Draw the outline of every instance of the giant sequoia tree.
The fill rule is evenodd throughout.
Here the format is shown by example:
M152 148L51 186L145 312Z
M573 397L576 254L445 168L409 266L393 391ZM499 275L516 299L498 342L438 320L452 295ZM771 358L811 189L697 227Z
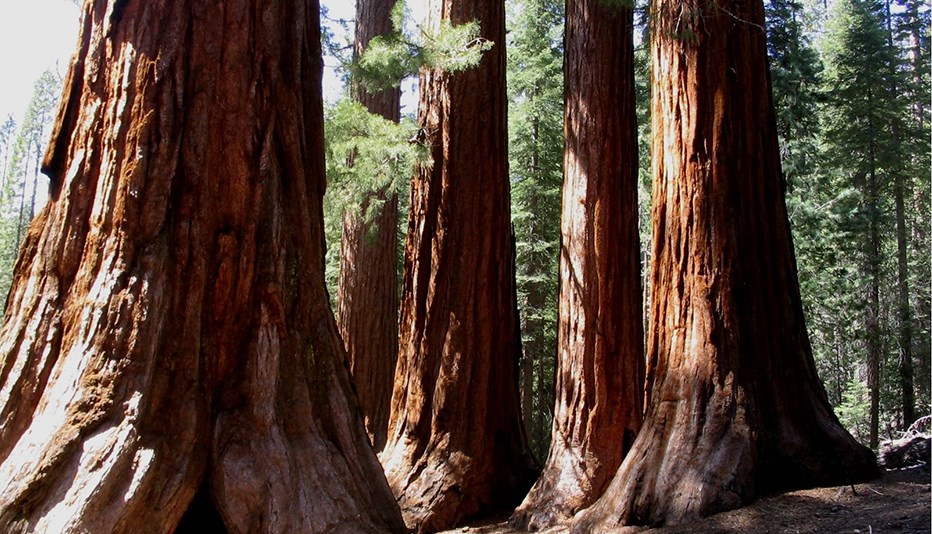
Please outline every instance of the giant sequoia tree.
M456 24L479 20L481 37L495 43L476 68L454 74L435 69L422 71L419 126L431 151L432 164L419 166L412 184L408 237L406 243L400 330L400 345L387 445L381 457L408 524L422 532L444 528L487 507L519 499L530 484L528 468L530 460L521 421L517 384L517 364L520 351L515 300L513 253L510 236L509 184L507 170L503 0L432 0L429 25L439 28L441 20Z
M198 501L216 508L230 532L399 531L402 520L366 438L344 366L344 356L324 287L321 200L324 187L318 3L292 0L204 2L185 0L85 2L78 52L67 77L64 99L44 166L51 179L51 201L30 228L19 257L0 340L0 481L0 530L64 532L172 532L199 489L212 498Z
M597 499L613 477L641 425L644 375L639 243L637 224L637 169L638 159L631 9L608 5L604 0L568 0L566 7L565 68L565 144L556 397L550 450L543 473L512 519L517 525L538 529L568 518Z
M338 296L338 320L341 334L349 357L352 375L356 385L359 401L374 448L379 451L385 444L397 349L399 300L397 291L396 260L398 198L392 191L380 190L364 203L363 210L373 210L367 215L347 211L344 215L340 254L340 270ZM355 55L362 55L372 38L392 32L391 12L396 0L356 0ZM371 92L358 83L353 86L353 97L370 112L396 122L400 119L400 88Z
M627 523L674 523L738 506L764 493L812 485L848 483L878 474L873 454L856 442L837 422L816 374L803 319L793 250L787 219L766 58L762 1L660 0L655 7L652 31L654 174L652 297L648 341L649 406L641 432L603 498L581 515L576 526L581 531Z

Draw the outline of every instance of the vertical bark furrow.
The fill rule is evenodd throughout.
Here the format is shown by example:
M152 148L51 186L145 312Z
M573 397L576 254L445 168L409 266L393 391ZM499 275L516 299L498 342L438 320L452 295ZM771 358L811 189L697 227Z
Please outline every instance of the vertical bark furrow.
M639 245L637 226L637 148L635 115L632 10L604 4L601 0L574 0L567 3L565 117L566 139L559 305L557 394L550 451L541 477L512 518L514 525L537 530L567 519L596 500L613 477L641 425L644 374Z
M365 215L348 212L344 214L340 250L340 272L338 294L340 331L350 360L350 368L371 441L377 452L385 446L398 346L398 324L399 302L397 283L397 238L398 198L394 192L384 189L374 193L371 199L363 202L362 211L375 210ZM355 50L357 57L363 53L372 39L392 32L391 12L395 2L391 0L357 0ZM353 98L364 105L368 111L395 122L400 120L400 87L373 93L358 83L353 86Z
M472 2L437 0L430 6L431 25L438 28L441 18L455 24L478 20L483 37L495 43L476 68L452 75L430 70L421 74L420 124L432 151L433 165L420 167L414 177L405 260L399 351L388 444L382 454L387 474L409 525L422 532L441 530L488 508L513 502L525 488L530 461L520 419L516 367L520 346L516 337L513 260L510 240L509 193L505 139L504 46L504 4L499 0Z
M292 1L203 3L178 0L85 3L84 44L72 66L68 94L48 159L52 168L60 165L58 194L34 223L19 262L0 343L4 360L1 387L8 392L0 438L0 476L13 482L0 492L0 531L105 532L173 532L198 488L207 486L229 532L401 531L403 523L365 434L342 363L344 357L323 284L322 197L324 184L318 5ZM29 374L49 376L30 392L17 385Z
M652 36L653 66L654 226L651 315L648 333L650 396L643 429L602 498L577 518L575 530L586 533L625 524L671 524L737 507L765 493L814 485L849 483L877 475L875 458L844 431L833 414L816 375L802 313L795 262L785 207L764 41L762 2L661 2L656 6Z

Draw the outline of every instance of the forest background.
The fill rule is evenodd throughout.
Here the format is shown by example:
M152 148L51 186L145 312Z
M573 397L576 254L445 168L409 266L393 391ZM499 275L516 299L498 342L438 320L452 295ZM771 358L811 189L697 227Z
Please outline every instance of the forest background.
M930 45L930 5L920 0L767 0L768 47L787 197L807 324L820 376L841 423L860 441L875 448L879 440L893 438L916 417L930 413L930 272ZM542 460L548 450L552 415L556 334L560 200L563 147L562 70L563 2L548 0L512 0L508 2L508 72L510 167L523 350L521 377L523 411L533 452ZM8 293L15 256L28 224L45 202L47 180L38 170L61 93L61 79L76 39L78 8L73 0L45 0L30 2L5 2L0 8L0 68L5 77L0 87L0 295ZM404 211L414 154L402 154L388 176L365 179L345 165L345 148L362 137L387 134L340 104L347 100L345 63L352 54L353 2L323 1L327 57L324 87L328 110L327 279L336 309L341 224L345 210L358 210L367 190L395 187ZM649 64L646 1L636 5L640 176L639 192L642 273L649 272L650 228ZM387 135L402 145L416 134L416 78L402 81L402 124ZM410 1L405 31L415 39L424 5ZM405 232L407 218L401 214L398 232Z

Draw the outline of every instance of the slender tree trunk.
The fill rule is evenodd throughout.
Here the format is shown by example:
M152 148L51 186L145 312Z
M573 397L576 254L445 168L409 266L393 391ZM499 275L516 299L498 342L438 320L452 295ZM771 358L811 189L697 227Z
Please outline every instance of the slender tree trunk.
M522 355L520 365L520 390L522 418L526 432L529 437L529 447L533 450L533 429L535 412L534 407L535 392L534 383L534 364L535 362L533 349L531 344L525 342L523 345ZM527 322L523 320L522 331L526 331L527 326ZM525 300L525 309L529 306L529 298Z
M867 382L869 393L869 447L876 450L879 443L879 422L880 388L881 377L880 372L881 355L880 300L879 296L881 255L880 250L879 207L879 197L875 138L875 127L872 114L868 119L868 126L871 140L868 147L870 168L867 172L863 203L863 212L868 224L868 232L864 247L864 269L868 274L867 289L867 301L865 322L866 336L865 344L867 355ZM867 96L872 103L872 89Z
M899 377L901 397L902 417L902 429L908 428L916 418L915 411L915 393L913 376L912 335L912 316L909 298L910 293L908 267L907 234L905 210L904 177L898 172L894 177L894 193L897 248L897 307L899 363Z
M514 295L514 261L510 238L510 214L506 148L506 111L504 57L504 0L431 0L429 25L437 29L442 19L456 25L477 19L481 25L481 36L495 43L477 67L452 75L431 69L421 72L420 125L432 150L432 165L419 167L413 180L403 282L399 356L392 402L389 441L382 455L388 478L410 526L422 532L440 530L494 506L513 505L525 492L533 477L519 406L518 377L519 342Z
M604 0L569 0L566 7L565 106L566 137L564 171L556 398L550 450L542 475L511 519L520 528L542 529L567 519L596 500L611 480L641 426L644 376L643 333L637 203L637 144L633 48L633 10L605 5Z
M21 244L23 235L27 222L24 218L26 210L26 191L28 184L29 161L27 160L28 156L24 156L23 168L22 185L20 196L20 201L17 215L16 228L16 234L14 250L18 251Z
M922 33L923 25L920 19L919 11L924 2L920 0L908 0L906 4L906 15L909 27L909 54L913 87L918 88L923 87L923 80L924 70L922 66L922 48L923 38ZM926 99L918 95L912 95L913 116L921 131L927 132L926 120Z
M817 375L804 323L794 255L785 205L774 114L767 68L762 1L660 0L654 10L652 38L654 177L652 295L648 345L648 409L642 430L603 497L579 516L574 529L586 533L625 524L673 524L739 506L770 492L815 485L849 483L879 474L872 452L859 445L837 422Z
M385 445L398 343L397 238L398 198L393 192L381 191L374 195L373 202L364 202L364 209L374 210L369 216L348 212L344 213L340 255L340 272L338 290L338 324L350 361L350 367L370 438L376 451L380 451ZM390 16L395 0L357 0L355 50L357 55L362 54L372 38L389 33L392 29ZM356 84L352 95L372 113L397 122L400 117L400 88L372 94Z
M526 335L522 340L523 352L521 372L522 390L522 409L526 431L529 437L530 447L534 453L535 461L542 462L547 450L547 435L541 435L538 429L544 425L541 420L546 418L543 407L552 394L543 373L546 359L555 348L542 340L547 325L538 312L546 307L546 283L534 281L526 285L528 293L524 306L526 310L537 310L539 315L532 317L525 316L522 332ZM532 269L533 275L542 276L546 269L546 265L540 265L535 263ZM535 332L535 337L527 336L527 332ZM532 231L529 235L536 235Z
M529 445L536 461L542 461L546 447L535 432L536 421L542 416L536 406L540 404L539 398L544 394L541 380L535 381L535 363L543 360L553 348L543 342L546 326L540 312L545 309L547 298L547 284L542 280L547 274L547 262L540 257L540 253L532 252L526 256L525 264L518 266L533 280L526 283L527 294L525 299L522 329L524 336L522 340L523 354L521 367L522 401L522 412L526 431L529 437ZM541 176L540 154L540 117L534 116L531 121L531 159L528 171L530 176ZM539 233L536 219L528 222L527 235L537 237ZM539 96L535 90L530 97L536 100Z
M554 397L553 388L556 371L555 366L548 369L547 361L543 358L538 358L535 365L536 397L534 423L534 440L539 443L549 443L550 432L554 408Z
M905 181L901 167L893 169L893 187L895 210L897 253L897 289L896 302L898 357L898 369L901 403L901 429L906 430L915 419L914 409L915 405L915 396L913 376L912 345L912 317L909 301L909 288L907 254L907 235L905 215ZM895 51L893 37L891 0L886 0L885 5L887 44L891 51ZM898 146L902 145L900 117L894 117L890 127L893 140ZM896 80L896 65L891 63L891 79L894 80L890 90L894 95L899 96Z
M0 179L0 194L6 190L6 186L7 182L9 166L9 158L10 152L9 141L4 152L4 162L2 172L2 179Z
M225 2L110 0L84 3L80 47L66 79L64 97L43 169L51 178L50 202L31 226L19 256L0 340L0 481L0 531L9 532L173 532L183 514L220 516L228 532L397 532L403 529L400 515L365 435L323 280L322 198L324 185L320 39L317 2L229 0ZM191 501L199 489L210 498Z

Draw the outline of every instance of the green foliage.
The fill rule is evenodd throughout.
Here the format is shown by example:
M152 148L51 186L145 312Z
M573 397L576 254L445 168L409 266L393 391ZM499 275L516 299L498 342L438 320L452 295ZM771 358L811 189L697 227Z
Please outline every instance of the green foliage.
M822 65L817 53L803 30L803 5L798 0L770 0L765 6L767 21L768 53L770 57L771 73L783 172L792 194L792 188L803 185L817 171L816 162L818 155L817 142L821 127L817 110L821 80Z
M366 219L379 212L384 195L374 195L375 192L394 192L404 199L415 164L430 164L429 152L425 146L415 141L418 128L412 119L406 118L399 123L389 121L378 115L368 112L364 106L354 101L345 98L325 111L325 130L328 188L325 198L325 231L328 243L339 244L343 215L346 211L359 213ZM326 275L331 294L335 296L339 269L339 246L330 246L327 253Z
M40 166L45 150L61 91L61 79L54 71L46 70L35 83L33 95L25 112L23 121L18 130L12 116L0 128L0 152L3 166L0 185L0 298L4 299L9 291L12 279L12 269L19 247L28 225L35 213L38 190L40 186Z
M429 163L429 152L422 144L415 142L417 127L413 120L406 118L399 124L367 111L363 105L349 99L343 99L325 112L325 125L328 184L331 192L338 193L345 209L358 210L373 191L392 191L401 192L407 185L415 163ZM370 208L378 207L369 203Z
M400 0L392 10L393 31L389 34L376 37L370 41L366 50L351 67L354 79L370 90L377 91L399 86L403 79L417 73L420 68L427 67L451 73L461 72L477 65L485 52L492 48L493 43L481 37L479 23L475 21L455 26L444 19L435 31L418 25L415 35L405 34L404 23L408 17L404 2Z
M869 411L868 388L863 382L857 379L851 379L844 391L842 400L836 408L837 416L844 427L857 439L862 442L866 442L869 434L868 422L869 418Z
M642 262L642 278L646 303L649 302L650 289L650 275L652 225L651 214L652 205L651 106L651 60L647 18L649 10L648 1L644 0L642 6L635 11L635 24L643 28L643 37L635 50L634 59L635 69L636 109L638 128L638 202L640 247Z
M928 100L908 74L905 61L908 39L887 33L885 6L876 0L837 0L826 13L818 2L806 6L797 0L770 0L766 7L768 22L768 46L784 175L787 183L787 205L794 235L802 297L816 363L830 400L850 430L866 441L869 412L864 387L857 379L864 374L868 339L882 348L881 431L897 427L896 316L895 228L892 213L892 186L895 176L910 176L908 218L912 228L927 226L928 209L923 206L929 189L928 130L911 126L910 108ZM914 239L910 244L910 279L915 295L929 295L928 241ZM927 371L921 371L930 333L919 319L914 327L919 411L929 410ZM914 298L911 302L914 313L928 318L927 305ZM879 284L879 309L871 309L870 286ZM879 257L870 257L865 246L876 234ZM869 329L868 313L878 315L877 329Z
M512 190L512 215L516 239L517 283L525 361L522 367L531 377L525 376L523 384L531 384L531 391L524 391L526 419L532 450L542 460L549 449L553 383L556 349L556 329L563 148L563 103L562 62L563 2L549 0L522 0L514 3L509 13L508 70L510 163Z

